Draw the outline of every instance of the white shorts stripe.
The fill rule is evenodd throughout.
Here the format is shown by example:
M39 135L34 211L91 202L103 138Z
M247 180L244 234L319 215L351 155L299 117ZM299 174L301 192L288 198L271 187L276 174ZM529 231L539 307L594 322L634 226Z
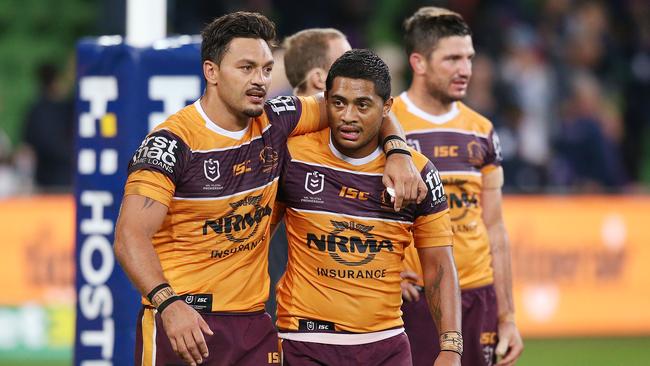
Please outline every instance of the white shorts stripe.
M399 328L382 331L368 333L354 334L324 333L281 332L278 336L282 339L286 339L295 341L336 345L357 345L371 343L379 341L399 335L404 333L404 328Z

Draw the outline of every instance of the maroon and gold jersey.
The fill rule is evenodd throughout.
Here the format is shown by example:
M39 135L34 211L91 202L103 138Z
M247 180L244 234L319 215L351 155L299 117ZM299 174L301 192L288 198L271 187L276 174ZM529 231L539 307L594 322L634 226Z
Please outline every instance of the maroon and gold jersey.
M319 106L314 98L280 97L267 102L262 115L254 119L246 129L236 132L224 130L208 118L198 101L171 116L146 137L129 164L129 173L124 195L135 194L149 197L168 206L168 211L161 228L153 238L153 246L159 258L165 277L178 294L186 296L195 308L217 312L245 312L262 310L267 299L270 281L267 268L269 225L276 195L281 166L288 137L316 130L319 125Z
M462 289L473 288L491 284L493 280L489 242L487 232L482 219L481 203L482 177L500 165L501 160L499 142L492 125L487 119L460 102L453 103L451 111L444 115L436 116L428 114L413 104L405 92L395 99L392 109L392 114L401 124L405 131L408 144L434 162L440 173L447 196L454 235L454 256ZM422 275L417 251L407 251L406 266Z
M331 337L349 335L344 333L364 333L398 330L402 327L400 275L405 248L415 239L415 245L420 248L451 245L451 233L446 198L436 168L424 156L414 151L413 160L430 189L426 199L419 205L412 205L398 213L394 212L382 181L385 156L379 148L366 158L354 159L342 155L330 142L330 130L326 130L289 139L289 155L284 168L278 199L286 206L286 220L289 259L286 270L277 287L278 325L283 338L326 343L338 342Z

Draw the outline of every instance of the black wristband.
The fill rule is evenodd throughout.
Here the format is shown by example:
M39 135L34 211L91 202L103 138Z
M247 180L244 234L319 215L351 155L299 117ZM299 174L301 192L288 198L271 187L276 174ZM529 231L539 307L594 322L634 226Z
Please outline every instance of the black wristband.
M156 293L164 288L168 287L172 287L167 283L161 283L149 292L146 296L150 303L153 303L153 297Z
M383 139L382 147L385 146L388 141L392 140L397 139L403 142L405 142L405 140L399 136L397 135L390 135Z
M392 149L385 153L386 157L391 156L389 155L397 153L412 156L411 152L409 150L396 148L394 149Z
M172 303L178 300L181 300L181 297L177 295L175 295L170 297L164 301L158 306L157 311L158 313L162 313L162 311Z
M462 357L462 353L455 350L449 349L442 349L441 352L443 351L447 351L456 353Z

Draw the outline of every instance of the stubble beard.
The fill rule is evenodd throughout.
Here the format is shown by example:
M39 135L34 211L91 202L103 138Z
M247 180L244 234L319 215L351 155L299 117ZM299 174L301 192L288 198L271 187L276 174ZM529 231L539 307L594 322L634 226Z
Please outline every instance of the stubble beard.
M260 107L256 109L254 108L248 108L244 109L242 113L246 116L251 118L255 118L261 116L263 112L263 107Z
M460 100L464 97L456 97L451 95L434 84L427 84L427 90L429 95L440 102L442 105L447 105Z

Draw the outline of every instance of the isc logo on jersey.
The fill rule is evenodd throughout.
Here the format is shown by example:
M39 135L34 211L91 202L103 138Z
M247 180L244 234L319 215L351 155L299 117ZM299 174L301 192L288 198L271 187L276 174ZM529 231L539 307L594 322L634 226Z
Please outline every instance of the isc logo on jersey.
M177 160L175 153L178 147L178 143L175 139L158 135L160 136L149 136L144 140L134 155L132 163L133 165L140 164L144 164L160 166L166 171L173 174L173 169Z

